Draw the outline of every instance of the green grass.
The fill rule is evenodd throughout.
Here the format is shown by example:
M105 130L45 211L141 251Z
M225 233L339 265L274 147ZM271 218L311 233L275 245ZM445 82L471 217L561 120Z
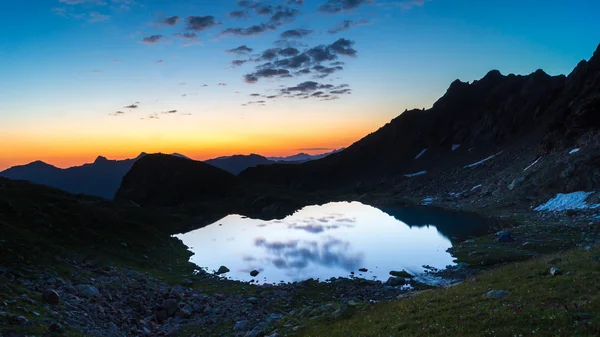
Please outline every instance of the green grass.
M307 327L298 335L305 336L532 336L591 336L600 334L600 250L596 248L591 251L580 249L554 256L546 256L523 262L519 262L485 272L475 278L453 287L427 291L396 301L375 305L362 306L351 318L335 321L304 322ZM506 299L496 300L485 298L484 294L493 289L510 291L510 295ZM557 256L563 260L555 265L566 273L556 277L549 275L550 265L548 261ZM582 319L582 314L590 314L592 319Z

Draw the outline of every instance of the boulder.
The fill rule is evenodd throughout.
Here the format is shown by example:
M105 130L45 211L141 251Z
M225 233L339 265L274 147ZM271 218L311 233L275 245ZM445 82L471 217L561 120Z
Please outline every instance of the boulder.
M230 268L229 270L226 266L220 266L216 273L218 275L224 274L230 272Z
M55 305L60 303L60 297L58 293L54 290L47 290L42 293L42 297L43 301L49 304Z
M100 296L100 294L99 290L95 287L91 285L87 284L81 284L77 286L77 291L80 296L87 298L95 298Z
M252 270L250 273L250 275L253 277L257 277L255 276L259 275L259 271L255 270Z
M234 330L237 331L247 331L248 329L248 321L246 320L240 320L242 321L237 321L234 326Z
M385 284L389 286L401 286L405 284L406 283L405 279L400 277L395 277L393 276L389 278L388 279Z
M553 276L557 276L562 275L562 271L558 268L556 267L552 267L550 270L550 274Z
M168 316L173 316L179 309L179 307L177 301L173 299L169 299L164 301L163 300L162 307L166 312Z
M494 299L498 300L503 299L509 296L509 292L504 290L492 290L488 292L483 296L490 299Z
M402 278L409 278L410 280L414 276L404 270L401 271L391 271L388 273L392 276L394 276Z
M512 234L510 231L502 231L498 233L495 239L496 242L502 243L506 243L514 241L514 237L513 239Z

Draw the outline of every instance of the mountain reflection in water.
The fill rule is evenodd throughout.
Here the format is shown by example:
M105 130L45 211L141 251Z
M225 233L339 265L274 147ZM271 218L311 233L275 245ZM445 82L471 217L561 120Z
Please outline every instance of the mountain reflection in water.
M352 271L359 277L380 279L386 281L389 271L404 269L414 273L423 273L423 264L441 268L453 263L453 257L445 251L452 246L450 238L464 238L487 231L489 225L480 219L457 213L448 213L425 208L399 208L382 210L356 202L336 202L320 206L308 206L281 220L265 221L234 215L230 215L213 224L185 234L176 235L194 252L191 261L211 271L224 264L232 271L224 276L238 280L274 283L299 281L311 278L324 280L334 277L348 277ZM261 272L255 279L249 275L252 269ZM368 268L368 273L358 273L359 268Z

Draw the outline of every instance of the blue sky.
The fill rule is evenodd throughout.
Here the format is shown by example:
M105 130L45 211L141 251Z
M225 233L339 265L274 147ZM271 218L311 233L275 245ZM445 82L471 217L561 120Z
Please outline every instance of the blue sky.
M0 166L41 157L65 166L101 154L114 157L133 156L142 151L187 152L196 159L239 152L259 152L272 155L291 153L301 148L330 148L346 146L407 109L429 107L456 78L472 82L494 68L506 73L526 74L541 68L551 74L568 74L580 60L589 58L600 42L599 2L591 0L560 1L400 0L360 0L250 1L243 6L232 0L209 1L109 0L21 0L7 6L0 14L3 37L0 43L0 141L16 145L0 151ZM281 70L282 66L268 65L261 53L270 48L295 48L300 55L321 46L335 54L325 61L296 68L284 67L284 77L259 77L249 84L244 75L261 73L260 69ZM269 27L263 34L223 34L228 30L262 24ZM274 44L285 30L311 30L308 36ZM340 69L323 78L313 65ZM254 50L244 55L224 52L244 45ZM330 33L345 20L350 20L349 29ZM319 90L298 85L307 82L318 83ZM230 16L233 11L246 11L243 19ZM196 34L195 39L183 39L174 34ZM344 49L337 54L332 46L337 40ZM252 60L238 67L230 63L235 60ZM285 19L272 17L280 10L288 14ZM297 75L298 70L309 68L311 74ZM178 16L169 25L164 21L171 16ZM266 15L255 14L262 9Z

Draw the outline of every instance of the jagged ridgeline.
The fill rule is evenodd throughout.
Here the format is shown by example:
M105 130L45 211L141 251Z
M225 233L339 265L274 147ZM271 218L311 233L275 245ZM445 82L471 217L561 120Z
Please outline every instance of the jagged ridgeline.
M320 160L296 166L278 165L250 168L240 174L243 179L277 184L309 190L349 187L359 182L378 181L400 177L406 174L436 167L458 167L485 153L511 145L535 146L540 155L551 153L576 143L597 139L595 132L600 124L600 48L589 61L581 61L569 76L551 76L540 70L526 76L514 75L502 75L498 70L491 71L480 80L468 83L457 80L451 84L445 95L436 102L431 109L406 111L374 133L370 134L343 151ZM414 159L424 148L428 153L417 163ZM459 144L460 150L452 151Z

